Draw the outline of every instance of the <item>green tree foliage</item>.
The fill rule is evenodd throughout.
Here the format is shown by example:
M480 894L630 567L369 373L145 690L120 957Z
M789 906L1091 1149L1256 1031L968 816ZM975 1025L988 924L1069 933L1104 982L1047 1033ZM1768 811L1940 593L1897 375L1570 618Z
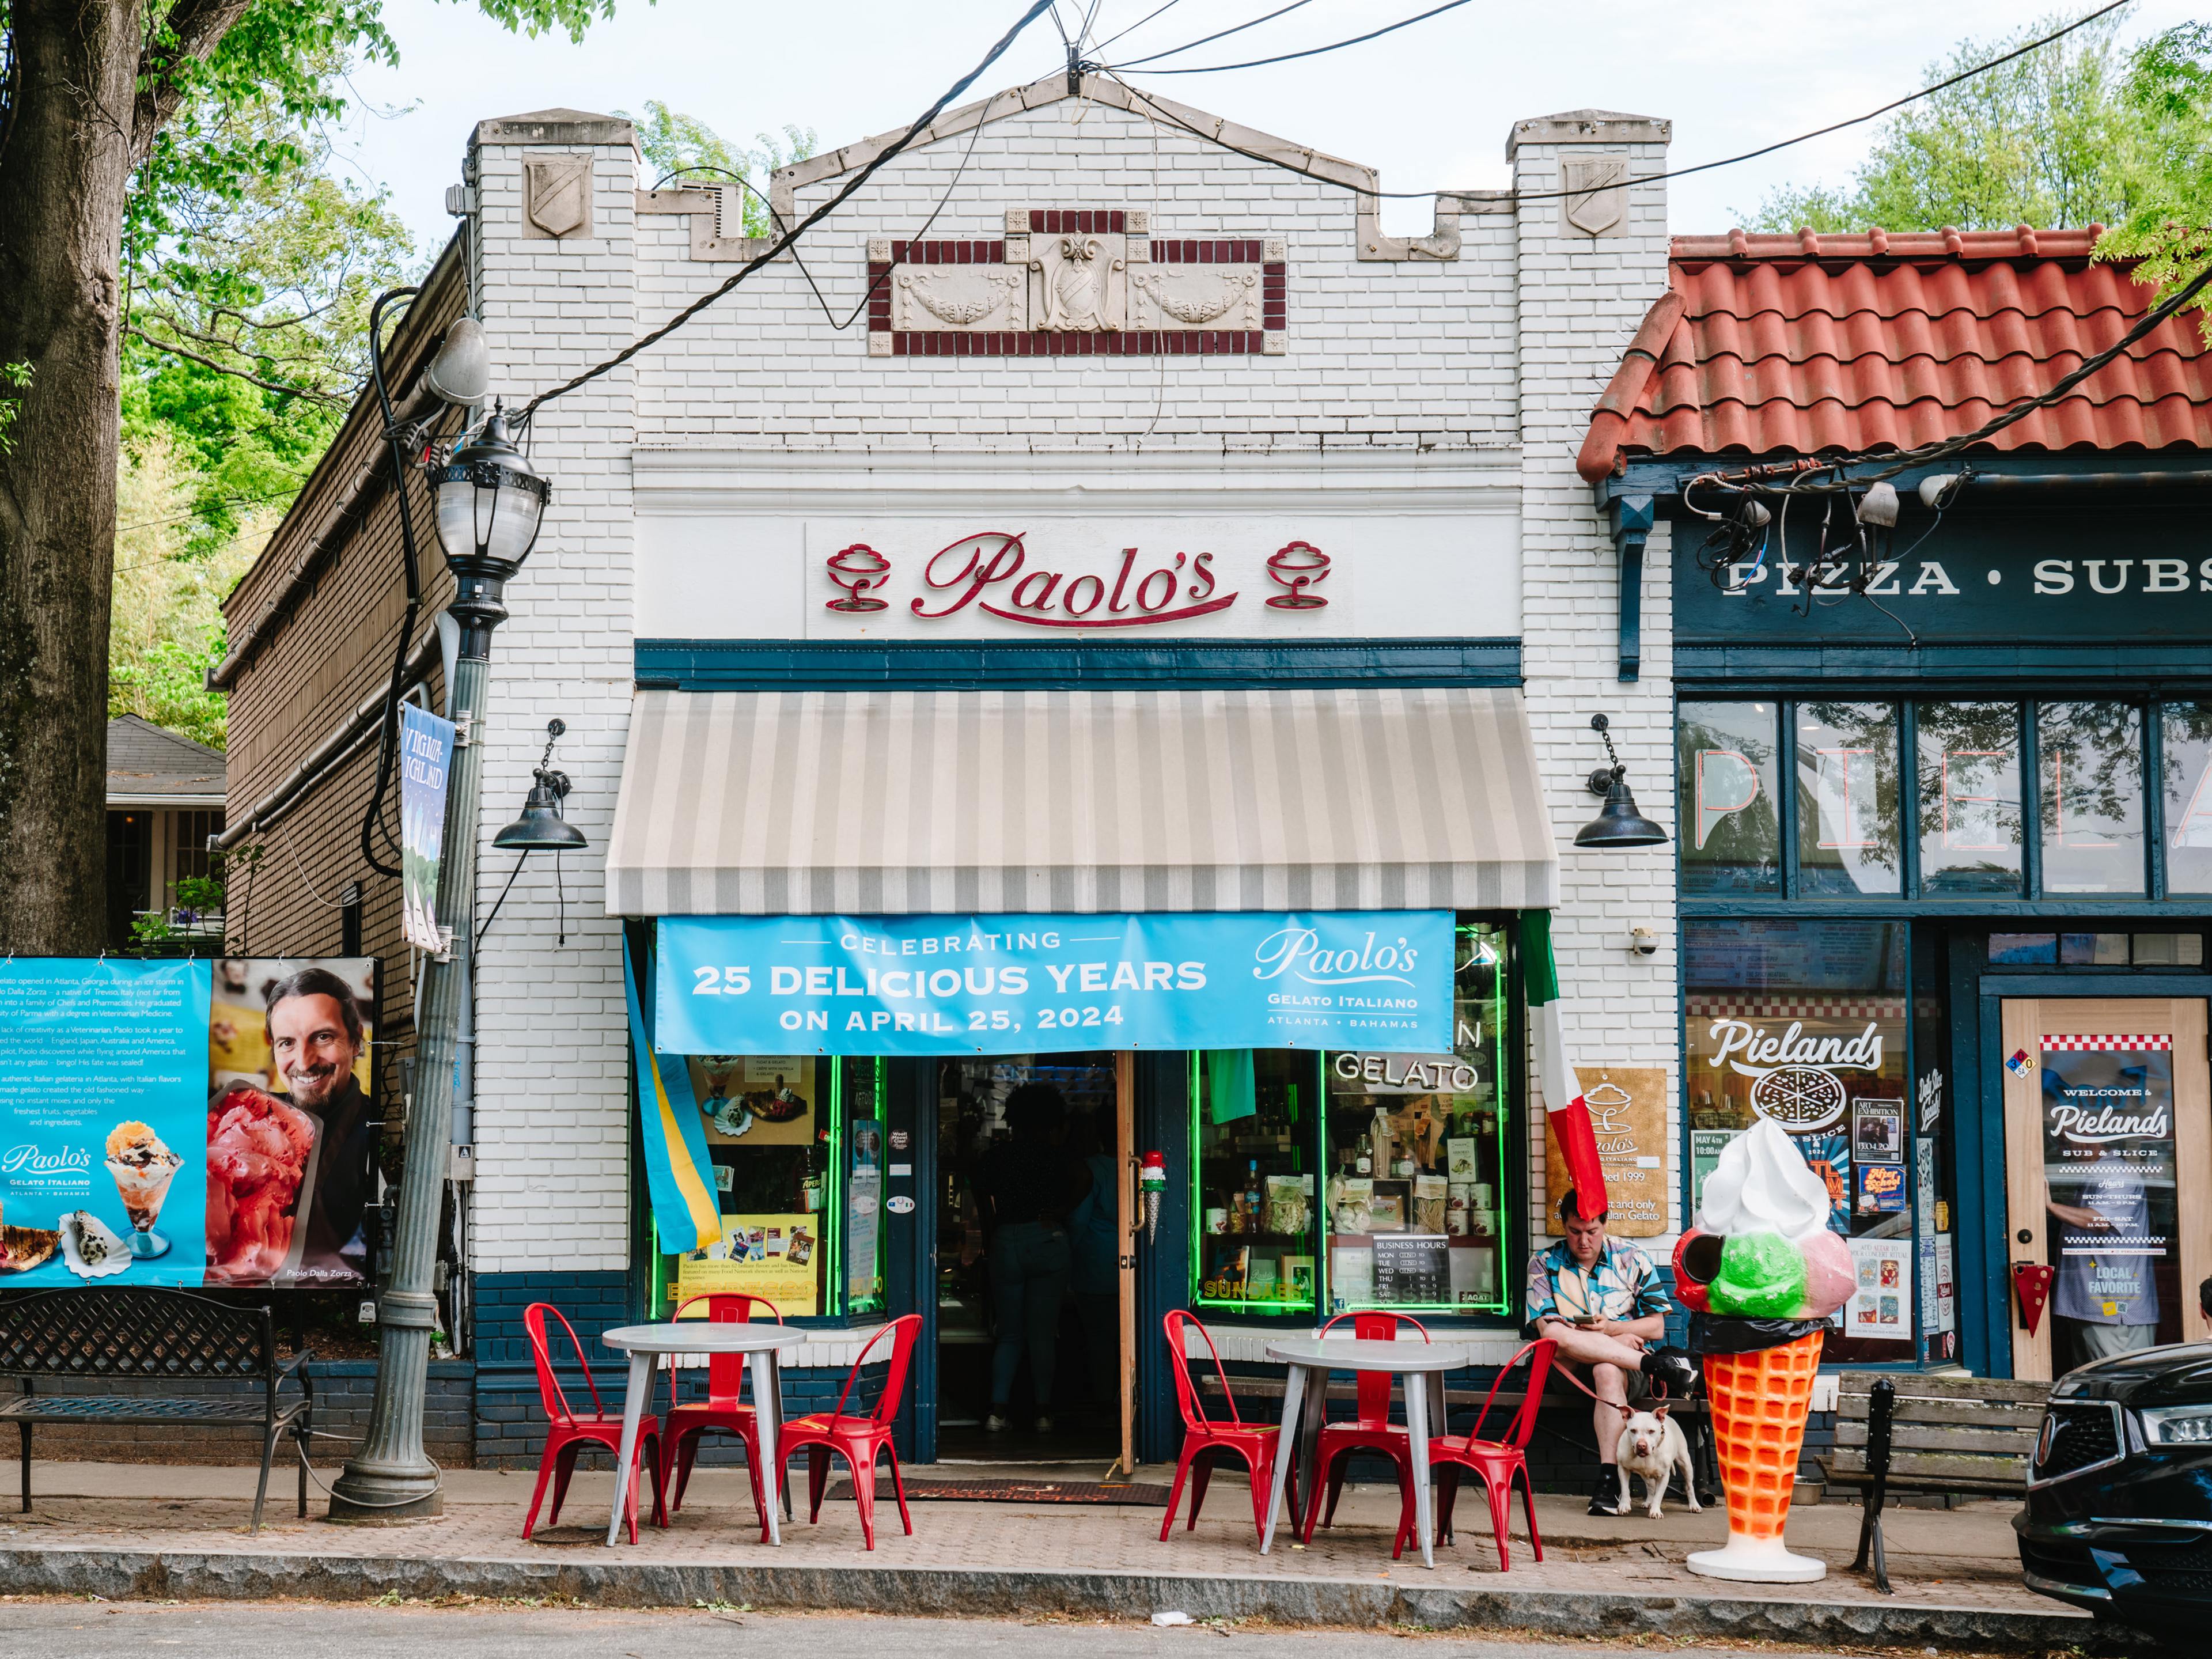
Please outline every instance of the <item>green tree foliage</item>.
M654 179L695 171L694 182L711 185L715 173L736 175L751 187L742 191L744 235L763 238L776 233L766 200L774 171L816 154L819 141L815 131L787 125L780 136L760 131L755 149L742 149L731 145L699 118L675 111L661 100L647 100L643 117L634 117L642 155Z
M1774 191L1745 222L1754 230L1841 232L1879 225L1889 230L2106 226L2098 258L2141 258L2140 276L2164 295L2192 278L2212 256L2212 25L2184 24L2128 49L2118 43L2119 13L1899 111L1883 125L1847 185L1813 183ZM1929 84L1988 63L2061 26L2064 19L2050 16L1992 41L1967 41L1923 70ZM2212 313L2200 319L2212 342Z

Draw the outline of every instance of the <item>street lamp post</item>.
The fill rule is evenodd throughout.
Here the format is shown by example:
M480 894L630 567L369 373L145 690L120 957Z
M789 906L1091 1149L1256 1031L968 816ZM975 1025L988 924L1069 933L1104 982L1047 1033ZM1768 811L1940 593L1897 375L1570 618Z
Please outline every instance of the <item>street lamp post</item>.
M422 1449L428 1351L436 1318L433 1275L451 1133L457 1039L473 941L483 722L488 696L491 634L507 616L502 593L534 544L550 489L513 446L496 410L483 430L434 473L437 533L457 589L449 610L462 630L447 702L457 729L444 828L445 854L435 919L449 948L426 963L416 1043L416 1090L405 1120L403 1165L389 1279L379 1302L379 1362L370 1421L364 1443L332 1486L329 1514L332 1520L385 1521L430 1518L443 1510L438 1471Z

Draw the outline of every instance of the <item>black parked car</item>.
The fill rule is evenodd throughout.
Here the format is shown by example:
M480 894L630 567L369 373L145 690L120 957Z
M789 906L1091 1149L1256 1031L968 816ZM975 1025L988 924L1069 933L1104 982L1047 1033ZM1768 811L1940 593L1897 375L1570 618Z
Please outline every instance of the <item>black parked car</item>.
M2087 1364L2057 1382L2030 1468L2026 1508L2014 1522L2028 1588L2120 1621L2153 1628L2189 1622L2201 1632L2212 1617L2212 1343L2164 1346Z

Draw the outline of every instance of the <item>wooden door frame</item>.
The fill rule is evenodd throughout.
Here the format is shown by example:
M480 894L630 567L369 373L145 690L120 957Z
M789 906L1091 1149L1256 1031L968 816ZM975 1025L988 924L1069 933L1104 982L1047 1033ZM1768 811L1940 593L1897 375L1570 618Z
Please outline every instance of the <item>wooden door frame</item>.
M2009 1284L2011 1262L2048 1260L2041 1115L2040 1036L2045 1034L2112 1032L2169 1035L2172 1042L2173 1139L2181 1326L2185 1335L2189 1322L2188 1291L2212 1270L2212 1047L2208 1047L2208 1005L2202 989L2193 995L2005 997L1999 1003L2004 1208L2001 1232L2014 1378L2045 1382L2052 1376L2051 1317L2048 1309L2033 1335L2027 1329ZM2018 1076L2003 1067L2002 1057L2024 1049L2036 1057L2037 1066Z
M1134 1474L1137 1364L1136 1331L1137 1327L1135 1237L1138 1231L1136 1122L1136 1054L1130 1050L1115 1051L1115 1168L1117 1173L1116 1244L1118 1321L1119 1456L1108 1475L1119 1472L1127 1479Z

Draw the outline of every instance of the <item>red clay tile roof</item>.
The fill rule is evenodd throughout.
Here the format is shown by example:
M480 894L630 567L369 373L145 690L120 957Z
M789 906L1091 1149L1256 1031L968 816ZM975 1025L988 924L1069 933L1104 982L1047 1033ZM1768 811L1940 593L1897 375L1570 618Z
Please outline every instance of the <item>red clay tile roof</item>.
M2087 255L2100 229L2046 231L1815 234L1677 237L1671 246L1669 291L1653 306L1597 405L1577 465L1586 480L1602 481L1627 455L1766 456L1894 450L1967 433L2112 344L2149 308L2152 289L2134 283L2127 262L2092 263ZM2212 450L2212 366L2192 312L2169 320L2063 401L1997 434L1988 447L2012 451Z

